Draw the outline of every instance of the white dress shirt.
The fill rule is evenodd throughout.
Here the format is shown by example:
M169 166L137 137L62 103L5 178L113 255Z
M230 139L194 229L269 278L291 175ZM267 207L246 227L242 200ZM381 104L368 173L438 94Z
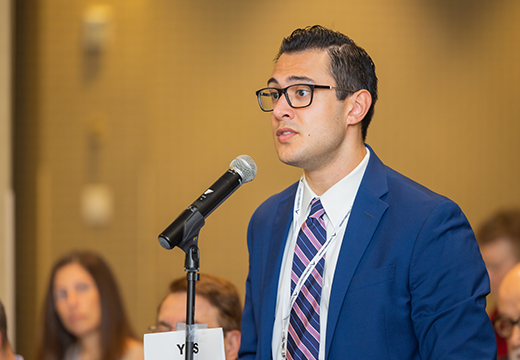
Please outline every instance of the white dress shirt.
M325 263L323 275L323 283L320 306L320 345L319 360L325 360L325 352L327 317L331 289L338 257L351 209L369 160L370 152L367 147L365 157L355 169L325 192L320 198L325 214L324 219L327 231L327 242L322 246L326 248L325 255ZM318 197L310 188L303 175L299 182L293 209L293 221L287 237L280 273L272 345L272 356L274 360L283 360L282 351L283 339L287 339L287 333L291 308L291 276L293 257L299 230L310 212L310 204L313 198Z

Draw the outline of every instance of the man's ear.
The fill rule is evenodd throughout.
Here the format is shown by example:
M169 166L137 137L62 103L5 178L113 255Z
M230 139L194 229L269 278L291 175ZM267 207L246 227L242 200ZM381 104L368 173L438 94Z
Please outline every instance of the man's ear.
M234 360L238 359L238 353L240 346L241 334L242 333L238 330L227 331L224 339L226 358L226 360Z
M369 110L372 102L372 98L370 92L365 89L361 89L356 92L344 101L348 101L349 105L347 108L347 125L354 125L362 121L365 116Z

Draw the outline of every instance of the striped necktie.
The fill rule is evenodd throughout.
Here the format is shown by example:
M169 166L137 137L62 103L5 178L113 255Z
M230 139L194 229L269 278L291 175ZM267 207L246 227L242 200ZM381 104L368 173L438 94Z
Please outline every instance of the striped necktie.
M318 359L320 342L320 304L323 279L322 279L325 260L323 255L303 284L295 302L292 306L288 331L287 356L288 360L305 359ZM291 277L291 292L292 294L302 274L326 241L326 229L323 217L325 212L319 199L315 197L311 203L311 212L299 232L295 249Z

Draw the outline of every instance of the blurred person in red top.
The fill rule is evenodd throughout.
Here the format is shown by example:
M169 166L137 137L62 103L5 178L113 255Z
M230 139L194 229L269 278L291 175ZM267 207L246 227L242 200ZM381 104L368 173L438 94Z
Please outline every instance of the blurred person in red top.
M507 344L508 357L502 359L516 360L520 359L520 275L520 264L516 264L505 276L498 290L497 301L498 315L494 322L495 330L506 340Z
M482 223L476 234L487 270L489 274L491 291L489 297L490 306L487 308L492 322L498 317L498 310L495 303L501 283L506 275L516 264L520 263L520 209L504 209L494 213ZM497 342L497 356L498 360L507 358L508 353L506 340L495 331Z

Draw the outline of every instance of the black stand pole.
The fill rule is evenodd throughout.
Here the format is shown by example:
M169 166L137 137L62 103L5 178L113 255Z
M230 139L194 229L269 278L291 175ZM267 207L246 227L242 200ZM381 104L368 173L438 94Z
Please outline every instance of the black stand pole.
M187 282L187 295L186 318L185 360L193 360L193 350L196 332L195 327L194 315L195 313L195 293L196 281L198 281L200 277L199 272L199 262L198 233L194 238L189 248L186 248L185 267Z

